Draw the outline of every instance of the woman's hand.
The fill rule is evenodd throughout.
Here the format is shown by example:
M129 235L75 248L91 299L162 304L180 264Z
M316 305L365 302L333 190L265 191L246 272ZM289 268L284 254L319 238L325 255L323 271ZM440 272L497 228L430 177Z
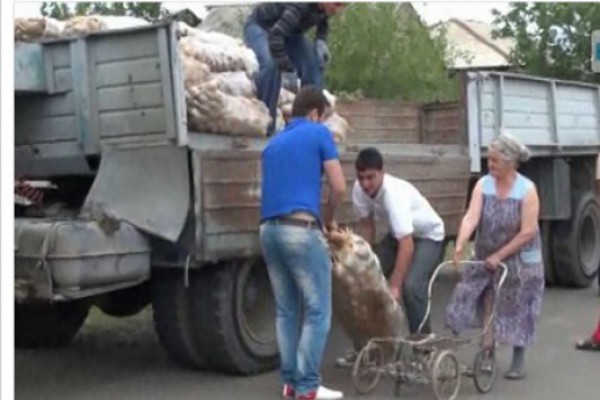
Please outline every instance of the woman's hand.
M485 261L485 265L488 269L493 271L496 270L502 261L498 255L496 254L492 254L492 255L488 257Z
M455 248L453 259L453 260L455 267L458 267L458 264L461 260L462 262L463 254L463 248L462 244L457 244Z

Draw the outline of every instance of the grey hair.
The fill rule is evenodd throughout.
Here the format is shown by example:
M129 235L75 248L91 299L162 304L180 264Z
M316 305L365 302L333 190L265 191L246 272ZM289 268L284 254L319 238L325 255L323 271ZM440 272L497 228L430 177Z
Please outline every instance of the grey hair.
M524 145L519 142L516 138L505 131L503 131L500 135L494 138L488 147L496 151L506 160L518 163L528 161L531 155L530 150Z

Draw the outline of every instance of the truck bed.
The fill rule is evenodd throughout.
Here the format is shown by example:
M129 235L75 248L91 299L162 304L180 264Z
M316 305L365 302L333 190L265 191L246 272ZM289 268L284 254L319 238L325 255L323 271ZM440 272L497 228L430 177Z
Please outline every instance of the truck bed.
M97 176L86 202L93 208L99 206L144 231L175 242L185 225L192 226L195 258L206 261L259 254L258 233L260 194L260 152L267 139L188 131L182 71L179 63L176 24L159 24L153 26L96 33L76 39L61 39L39 44L17 43L15 71L16 89L16 169L18 174L32 178L54 178L59 176L86 175ZM469 178L468 156L461 130L462 116L458 107L439 106L403 108L393 104L359 102L340 104L339 111L355 128L345 145L340 148L349 187L354 183L353 161L359 148L374 144L385 153L387 171L411 181L426 195L445 220L448 235L454 235L464 209ZM349 194L340 212L340 223L355 223ZM193 215L192 223L185 218L188 206ZM110 156L110 163L102 163L108 153L124 155ZM139 179L145 174L161 182ZM172 209L171 214L157 213L160 209ZM184 187L188 180L196 183L190 188ZM449 112L453 131L448 128L448 116ZM140 204L139 198L153 199Z
M467 74L466 93L466 102L468 113L469 148L471 157L471 168L473 172L481 172L481 161L489 144L503 127L530 148L534 156L542 157L555 156L594 155L600 151L600 86L581 82L566 81L506 73L473 72Z

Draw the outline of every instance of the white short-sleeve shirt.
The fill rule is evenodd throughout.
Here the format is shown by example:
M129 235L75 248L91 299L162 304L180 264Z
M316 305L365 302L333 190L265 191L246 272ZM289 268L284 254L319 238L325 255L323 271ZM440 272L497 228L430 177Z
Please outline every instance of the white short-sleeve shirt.
M354 210L359 218L365 218L372 214L377 219L387 220L393 235L399 239L411 234L416 238L430 239L436 241L442 241L444 237L444 225L443 221L427 200L411 183L385 173L382 186L376 196L372 198L364 192L357 181L355 182L352 195Z

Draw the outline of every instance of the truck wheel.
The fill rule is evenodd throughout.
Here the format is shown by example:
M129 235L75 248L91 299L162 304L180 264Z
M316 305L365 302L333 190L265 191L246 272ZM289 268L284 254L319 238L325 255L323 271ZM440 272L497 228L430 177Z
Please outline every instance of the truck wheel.
M278 350L275 329L275 305L265 264L261 258L252 258L247 260L224 263L206 267L194 274L192 295L196 316L195 321L200 342L207 361L211 368L230 374L249 375L274 369L278 364Z
M151 292L149 282L146 282L137 286L116 291L100 297L94 304L103 311L107 315L115 317L126 317L136 315L151 303Z
M577 199L576 206L570 220L558 222L553 226L554 258L554 271L560 284L580 288L589 287L600 265L600 207L591 192L586 192Z
M191 302L191 287L184 287L184 270L176 269L153 269L151 281L154 325L159 339L173 360L186 367L200 369L206 367L203 359L201 350L196 339L197 335L193 323L194 314Z
M15 304L15 344L17 348L46 348L63 346L68 344L73 338L83 324L89 312L90 304L86 301L77 301L58 303L29 303Z

